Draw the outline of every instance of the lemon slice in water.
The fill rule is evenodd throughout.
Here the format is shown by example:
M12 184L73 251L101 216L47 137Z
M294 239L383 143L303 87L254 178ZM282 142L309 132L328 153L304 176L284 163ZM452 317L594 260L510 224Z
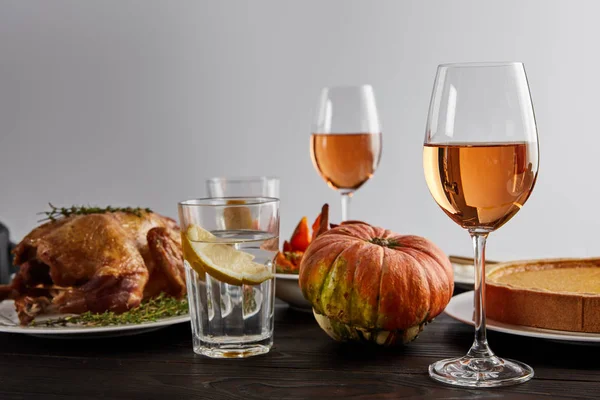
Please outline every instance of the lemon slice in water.
M228 244L218 243L218 238L197 225L191 225L186 232L183 242L184 257L195 271L201 275L207 273L216 279L229 284L236 285L248 284L252 285L261 283L273 277L272 271L265 265L254 262L254 255L236 249Z
M205 273L203 263L194 250L190 241L197 241L209 239L214 236L209 232L204 230L200 231L197 230L195 225L191 225L186 232L181 232L183 258L187 261L191 268L195 270L199 274L199 278L203 281L205 280Z

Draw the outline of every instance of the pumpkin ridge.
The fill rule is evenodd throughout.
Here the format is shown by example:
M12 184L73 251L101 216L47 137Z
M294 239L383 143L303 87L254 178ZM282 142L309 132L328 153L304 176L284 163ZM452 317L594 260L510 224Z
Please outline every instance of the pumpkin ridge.
M437 262L443 261L440 259L432 252L425 246L416 246L404 243L403 247L405 247L414 250L418 252L423 252L427 254ZM398 237L425 239L423 238L412 235L403 235L401 236L397 236L396 235L395 240L399 241ZM429 246L435 246L435 250L441 252L441 249L429 242Z
M383 282L383 277L387 267L384 263L385 256L385 252L384 248L380 246L381 250L381 256L380 260L381 268L381 274L379 278L379 287L377 303L377 312L374 314L375 316L374 326L377 327L378 325L378 316L380 315L381 297L381 293Z
M314 256L328 247L332 247L335 249L337 246L335 241L330 241L323 244L319 243L312 246L306 253L303 258L301 265L300 264L299 283L300 287L305 298L312 302L315 300L319 299L324 285L324 279L322 279L318 288L311 288L311 275L315 269L318 270L322 266L328 267L327 272L328 275L332 264L320 263L319 262L311 263L310 262ZM334 257L332 263L344 249L343 247ZM320 302L314 305L321 311L320 306Z
M346 249L347 248L343 248L336 256L331 264L327 274L322 281L322 284L317 293L319 294L319 300L320 304L319 305L324 315L328 315L326 313L326 309L323 304L323 298L322 294L326 284L329 282L331 274L338 260L338 259L341 255Z
M414 260L417 268L425 274L425 281L427 285L427 293L429 294L427 306L427 310L430 310L433 303L432 301L432 297L434 293L431 289L431 283L430 281L432 277L429 272L428 268L422 268L422 263L412 254L407 252L403 252L404 255ZM425 317L427 319L429 315L429 311L427 311Z
M352 224L348 225L341 225L334 229L337 233L342 233L355 239L362 240L366 240L374 235L373 229L370 225L362 224Z
M322 235L320 236L324 236L326 235L332 237L339 236L347 240L360 241L364 241L364 239L353 236L353 233L345 230L338 230L335 227L336 231L332 230L334 229L328 231Z
M371 237L378 236L377 232L378 230L377 228L370 225L366 225L365 228L365 234L369 237Z
M358 268L359 262L357 259L354 266L354 270L352 274L352 281L350 285L351 291L349 291L348 296L348 300L346 306L347 311L348 309L348 316L347 320L351 323L353 322L353 311L352 302L354 297L354 284L355 280L356 272Z
M441 268L436 258L428 253L412 247L407 246L407 248L412 250L416 252L420 252L429 259L428 261L432 267L438 271L436 272L446 273ZM431 279L434 279L430 274L429 269L425 268L427 276L427 282L429 287L430 299L429 310L427 318L431 315L432 308L435 306L437 309L437 302L433 301L432 295L436 292L431 290ZM453 286L454 285L450 285L450 293L448 298L452 298ZM410 256L416 260L416 257L412 254L408 252L404 253ZM443 310L443 309L438 312L432 313L436 316L440 314Z
M333 236L338 235L343 237L346 238L358 239L351 230L347 229L347 228L352 225L341 225L337 227L329 230L322 234L321 236Z
M398 235L392 231L388 229L385 229L383 233L382 232L381 237L386 238L384 239L389 239L391 237L395 237Z
M353 279L354 275L348 273L353 267L356 268L356 262L360 260L356 255L361 253L360 249L364 245L360 242L356 242L346 246L333 263L327 280L321 292L321 300L323 304L327 303L328 307L324 307L325 315L334 320L345 323L349 322L350 310L348 308L348 300L352 286L348 280L348 276Z
M420 246L420 247L408 245L405 244L404 247L424 254L430 257L434 261L433 265L437 267L435 268L442 271L442 273L453 283L449 287L448 298L452 297L454 289L454 276L452 268L444 269L445 268L440 268L445 261L449 262L448 258L443 258L439 257L437 253L431 251L431 249L424 246ZM432 245L437 252L438 253L443 254L440 248L439 248L432 243L429 243L430 248ZM414 237L411 235L405 235L405 237ZM423 237L418 239L424 239Z
M380 289L379 314L377 327L386 330L393 330L392 326L401 329L406 329L414 324L414 315L421 317L423 315L414 311L419 309L423 302L418 289L414 291L416 282L420 282L425 279L418 270L415 270L412 264L415 261L408 257L401 251L396 251L392 249L384 248L384 261L387 267ZM391 308L391 304L396 303L402 304L406 301L409 301L413 307L397 309L395 311ZM416 273L420 275L420 279L415 280Z
M349 293L349 297L347 305L348 305L349 314L348 318L349 324L356 324L355 318L354 307L359 305L356 304L356 300L359 296L355 287L354 284L356 281L356 275L360 270L359 265L360 267L361 259L357 259L355 264L354 269L352 276L351 292ZM368 246L365 242L361 243L361 247ZM362 316L359 317L362 319Z

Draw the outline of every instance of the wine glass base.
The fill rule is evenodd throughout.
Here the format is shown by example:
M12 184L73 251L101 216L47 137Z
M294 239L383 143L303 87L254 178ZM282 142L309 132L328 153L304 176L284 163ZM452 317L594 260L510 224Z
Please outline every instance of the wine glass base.
M529 380L534 376L534 372L532 368L525 364L517 361L504 359L494 356L482 358L476 358L466 356L458 358L442 360L434 363L429 366L429 374L433 379L443 383L455 386L470 387L493 387L513 385L525 382Z

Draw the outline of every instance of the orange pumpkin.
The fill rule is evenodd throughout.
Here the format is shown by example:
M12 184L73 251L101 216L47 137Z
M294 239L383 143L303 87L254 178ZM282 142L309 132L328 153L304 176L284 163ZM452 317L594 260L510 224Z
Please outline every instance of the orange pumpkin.
M360 222L344 224L323 233L312 241L304 255L300 267L299 283L304 296L312 305L318 324L335 340L364 340L386 345L409 342L419 334L425 325L444 310L453 293L453 271L447 256L432 242L419 236L401 235Z

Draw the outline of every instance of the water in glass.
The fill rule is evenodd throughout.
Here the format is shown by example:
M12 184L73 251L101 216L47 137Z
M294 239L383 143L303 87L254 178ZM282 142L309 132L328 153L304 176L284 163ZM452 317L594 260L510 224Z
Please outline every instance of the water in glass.
M223 282L206 273L200 274L194 270L186 259L185 263L190 306L190 313L197 316L192 322L193 346L196 353L214 357L244 357L268 352L273 342L274 277L256 285L234 285ZM274 267L272 262L277 250L278 238L271 233L251 230L218 230L210 232L218 238L209 243L227 244L254 256L254 262L266 265L272 271Z

